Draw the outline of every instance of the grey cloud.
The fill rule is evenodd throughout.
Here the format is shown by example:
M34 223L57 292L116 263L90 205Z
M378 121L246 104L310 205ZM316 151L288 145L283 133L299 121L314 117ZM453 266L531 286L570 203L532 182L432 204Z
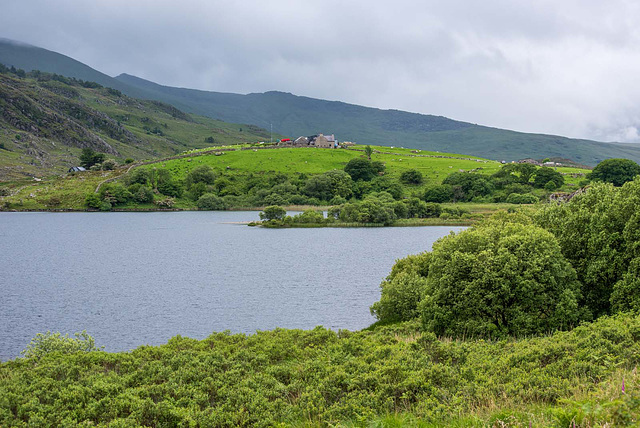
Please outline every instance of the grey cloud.
M586 0L515 2L506 0L468 1L290 1L187 1L150 0L133 2L121 0L83 1L6 0L0 20L1 36L21 40L69 55L113 76L124 71L162 84L218 91L247 93L278 90L327 99L448 116L456 119L517 130L621 141L639 141L640 107L636 101L640 96L640 28L640 6L628 0L605 2Z

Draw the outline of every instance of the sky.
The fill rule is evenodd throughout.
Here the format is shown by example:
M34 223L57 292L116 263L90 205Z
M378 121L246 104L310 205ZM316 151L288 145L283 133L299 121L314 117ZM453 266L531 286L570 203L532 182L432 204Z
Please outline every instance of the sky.
M1 0L0 36L63 53L111 76L127 73L165 85L224 92L246 93L276 90L306 96L381 108L432 114L494 127L604 141L640 142L640 2L624 0L552 0L519 1L507 0L460 1L298 0L179 0Z

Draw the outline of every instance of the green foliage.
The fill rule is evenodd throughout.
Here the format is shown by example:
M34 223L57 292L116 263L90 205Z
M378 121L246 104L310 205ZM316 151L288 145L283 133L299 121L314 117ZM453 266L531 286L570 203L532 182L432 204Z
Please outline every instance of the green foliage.
M193 185L200 183L207 185L212 185L216 179L215 173L211 167L207 165L201 165L196 167L187 174L185 181L186 187L190 190Z
M197 203L198 209L203 210L222 210L226 209L226 205L223 198L211 193L205 193L198 199Z
M49 353L38 359L18 359L0 364L0 423L3 427L24 426L339 426L366 426L381 420L391 423L419 421L430 426L501 426L501 420L515 426L559 426L561 414L583 415L618 426L637 422L639 381L632 371L640 359L640 317L624 315L582 325L572 331L518 340L438 340L433 334L420 332L414 323L402 323L361 332L331 331L326 329L261 331L249 336L215 333L202 341L178 336L161 346L144 346L128 352L112 353L103 352ZM621 374L625 375L627 394L620 393Z
M560 173L556 171L552 168L547 167L543 167L536 170L533 183L533 186L537 188L544 188L551 191L555 190L561 187L564 183L564 177Z
M424 183L424 177L419 171L414 169L410 169L401 173L400 177L400 181L406 184L414 185L418 185Z
M606 159L598 164L589 175L589 178L596 181L601 181L611 183L615 186L620 187L625 183L633 180L638 175L640 175L640 165L633 161L628 159Z
M152 203L154 200L154 194L152 190L148 187L139 185L139 188L133 193L132 191L132 198L135 202L142 203Z
M102 349L95 346L95 340L84 329L81 333L74 333L74 337L70 337L66 333L63 337L60 332L53 333L48 331L44 334L38 333L21 353L26 358L41 358L51 353L70 354L78 352L87 352L98 351Z
M381 169L384 170L384 166L379 162L371 162L370 160L361 158L353 158L348 162L344 168L344 171L351 176L354 181L364 180L362 181L369 181L375 177Z
M623 308L629 307L630 298L621 294L623 290L632 291L635 263L632 267L632 261L640 255L640 181L636 180L615 188L611 183L596 183L584 193L573 197L569 203L546 206L534 214L536 223L553 233L559 241L563 254L572 264L582 285L583 303L597 316L610 313L612 292L620 280L616 297L616 306Z
M491 194L494 190L494 186L487 177L477 173L470 173L454 172L444 179L442 184L451 186L453 193L453 202L467 202L477 197L481 197Z
M366 145L364 149L365 156L366 155L368 160L371 160L371 157L373 153L373 149L370 145Z
M117 167L117 163L115 160L111 159L107 159L103 161L101 165L102 170L109 171L109 170L113 170Z
M127 185L131 185L137 183L146 186L150 184L151 178L151 171L147 168L136 168L127 174L124 180Z
M528 224L495 219L480 226L443 239L434 245L425 296L419 306L425 328L439 335L499 337L536 334L571 327L586 315L577 310L580 296L580 285L577 281L575 271L562 255L559 244L553 235L541 228Z
M449 202L453 200L454 194L453 189L451 185L437 185L426 189L423 197L426 202L433 202L440 203Z
M506 199L506 203L519 204L532 204L538 202L538 198L534 195L529 193L521 194L515 193L511 193Z
M92 193L87 194L85 198L85 204L87 208L96 209L100 209L103 201L102 202L101 196L97 194L92 192Z
M371 314L377 318L379 322L386 324L395 322L411 320L419 316L418 305L423 296L426 285L426 278L428 274L431 255L430 253L423 253L418 255L413 255L397 261L388 277L381 284L381 300L371 305Z
M279 206L267 206L259 215L261 220L271 221L272 220L281 220L285 218L286 213L285 209Z
M106 155L103 153L99 153L90 148L86 148L82 149L82 152L79 158L80 162L80 165L88 169L94 165L102 163L105 159Z

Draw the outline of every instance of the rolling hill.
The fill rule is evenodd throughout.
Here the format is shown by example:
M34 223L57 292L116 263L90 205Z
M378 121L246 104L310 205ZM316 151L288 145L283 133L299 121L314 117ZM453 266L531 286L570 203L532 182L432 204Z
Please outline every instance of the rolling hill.
M261 127L273 126L274 131L293 137L321 132L335 134L341 140L351 140L363 144L373 144L462 153L498 160L512 160L530 157L540 159L548 157L568 158L581 164L594 165L604 159L621 157L640 161L640 144L620 144L574 139L552 135L525 133L482 126L438 116L372 108L334 101L327 101L274 91L262 93L238 94L205 91L164 86L126 74L112 78L68 57L45 49L0 39L0 63L28 70L35 69L96 82L121 91L129 96L165 102L184 111L226 121L251 124Z
M221 122L209 118L187 114L170 105L157 101L141 100L123 95L120 91L65 77L38 73L36 78L30 74L22 78L10 73L0 73L0 181L64 172L71 166L78 165L78 156L82 148L90 148L121 161L128 157L135 159L150 159L172 155L191 149L269 139L269 132L256 126Z

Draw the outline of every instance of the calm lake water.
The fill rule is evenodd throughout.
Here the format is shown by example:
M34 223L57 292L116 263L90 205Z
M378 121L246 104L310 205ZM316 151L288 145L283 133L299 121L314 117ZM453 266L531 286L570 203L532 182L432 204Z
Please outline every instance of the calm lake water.
M177 334L202 339L216 331L247 333L279 327L308 329L320 325L333 329L361 329L374 322L368 307L380 298L379 283L389 272L396 259L430 249L434 241L459 227L274 229L257 228L231 223L258 219L258 212L169 212L165 213L0 213L0 360L15 359L36 333L50 330L71 333L86 329L106 351L129 350L144 344L161 344Z

